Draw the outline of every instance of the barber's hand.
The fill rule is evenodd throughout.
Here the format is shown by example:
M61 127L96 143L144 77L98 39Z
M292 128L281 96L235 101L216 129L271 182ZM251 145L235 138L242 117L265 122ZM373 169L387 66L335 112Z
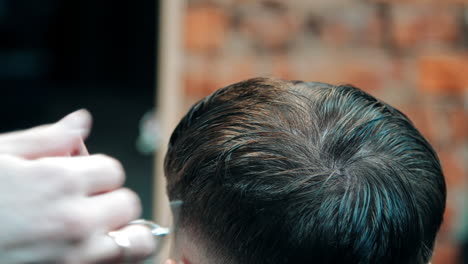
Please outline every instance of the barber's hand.
M130 221L138 217L141 211L140 202L136 194L126 188L121 188L125 177L121 164L114 159L103 155L88 155L82 139L90 132L91 118L88 112L81 110L66 117L57 123L27 130L0 135L0 263L107 263L122 258L122 250L107 233L116 229L129 239L131 247L125 252L126 257L138 260L150 255L154 247L154 241L148 229L138 225L123 227ZM73 156L80 153L83 156Z

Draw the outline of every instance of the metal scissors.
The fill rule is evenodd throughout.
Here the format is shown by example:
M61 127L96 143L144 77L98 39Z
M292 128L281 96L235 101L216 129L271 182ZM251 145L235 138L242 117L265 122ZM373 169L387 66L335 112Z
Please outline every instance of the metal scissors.
M181 200L170 201L170 206L173 216L173 223L172 227L163 227L156 223L150 220L140 219L135 220L130 222L128 225L142 225L148 227L153 235L155 240L156 249L152 256L157 256L160 252L164 245L167 241L166 237L174 232L178 224L179 215L180 213L180 209L183 203Z

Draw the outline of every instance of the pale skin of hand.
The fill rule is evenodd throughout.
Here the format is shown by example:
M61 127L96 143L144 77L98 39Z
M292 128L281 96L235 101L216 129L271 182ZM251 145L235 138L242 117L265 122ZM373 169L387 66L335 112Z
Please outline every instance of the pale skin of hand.
M10 264L29 263L116 263L122 256L122 251L106 233L117 230L129 238L131 246L126 252L126 256L136 261L147 257L154 249L154 241L148 228L141 226L124 226L130 221L138 217L141 211L140 200L134 192L122 187L125 177L123 166L116 160L106 155L89 155L82 140L90 133L91 117L87 111L81 110L71 114L54 124L42 126L23 131L14 132L0 135L0 263Z

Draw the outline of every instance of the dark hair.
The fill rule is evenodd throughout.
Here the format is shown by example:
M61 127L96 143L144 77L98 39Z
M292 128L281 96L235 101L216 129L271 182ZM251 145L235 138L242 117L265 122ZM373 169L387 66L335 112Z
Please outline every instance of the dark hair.
M435 238L442 221L446 197L446 187L437 154L405 115L389 105L350 85L334 86L322 83L311 83L263 78L256 78L234 84L221 89L195 104L180 122L171 137L165 163L169 199L180 199L184 201L179 224L205 246L218 263L381 263L427 263L431 257Z

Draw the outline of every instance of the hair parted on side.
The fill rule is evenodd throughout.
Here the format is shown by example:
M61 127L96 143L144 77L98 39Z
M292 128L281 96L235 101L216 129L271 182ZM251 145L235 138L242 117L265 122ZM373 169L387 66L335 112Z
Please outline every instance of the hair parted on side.
M430 260L436 235L441 224L446 201L446 186L437 154L405 115L389 105L350 85L334 86L322 83L287 81L269 78L255 78L222 88L194 105L180 122L171 137L165 161L165 171L168 182L168 193L171 200L180 199L184 201L180 217L180 226L207 247L218 263L275 263L374 263L423 264Z

